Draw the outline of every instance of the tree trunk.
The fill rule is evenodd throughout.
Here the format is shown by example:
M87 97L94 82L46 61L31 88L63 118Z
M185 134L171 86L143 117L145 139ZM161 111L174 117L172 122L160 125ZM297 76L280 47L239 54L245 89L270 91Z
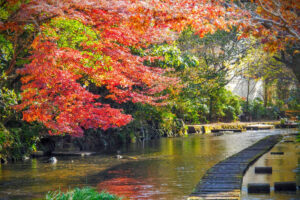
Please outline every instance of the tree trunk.
M212 109L213 105L213 98L214 97L210 96L209 103L209 122L212 122L212 117L213 107Z
M247 83L247 87L246 102L246 114L245 112L246 117L246 121L250 121L250 116L249 103L250 89L250 79L248 76Z
M268 94L268 82L267 78L264 82L264 107L266 108L268 104L269 95Z

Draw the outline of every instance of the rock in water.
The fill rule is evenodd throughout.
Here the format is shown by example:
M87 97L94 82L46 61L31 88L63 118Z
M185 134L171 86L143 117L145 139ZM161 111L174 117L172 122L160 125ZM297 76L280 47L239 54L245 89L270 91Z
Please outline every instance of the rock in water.
M57 161L56 157L51 157L48 161L48 162L53 164L57 163Z
M24 161L29 160L31 158L27 156L23 156L22 159Z

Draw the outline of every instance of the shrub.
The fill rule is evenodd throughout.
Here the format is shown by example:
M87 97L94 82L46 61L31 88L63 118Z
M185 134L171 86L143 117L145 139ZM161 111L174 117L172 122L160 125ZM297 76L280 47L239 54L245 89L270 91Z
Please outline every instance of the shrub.
M59 190L60 191L48 192L48 194L46 196L46 200L120 200L121 198L111 194L104 192L99 193L94 189L87 187L81 189L79 188L75 188L74 190L68 191L64 193Z
M271 104L266 107L264 106L264 102L260 98L256 98L253 100L248 102L248 106L246 101L242 101L241 103L244 114L246 114L251 118L248 118L255 121L262 120L271 120L278 119L280 115L280 111L278 106Z
M296 89L292 89L290 92L290 96L288 100L287 99L288 108L291 110L300 110L300 89L298 88Z
M36 150L36 146L40 138L39 133L39 132L42 128L40 125L36 124L29 124L24 122L22 123L18 122L14 122L19 124L19 127L7 127L9 128L4 127L4 125L0 123L0 161L4 161L5 162L9 160L19 160L24 156L22 155L26 155L28 156L31 152Z

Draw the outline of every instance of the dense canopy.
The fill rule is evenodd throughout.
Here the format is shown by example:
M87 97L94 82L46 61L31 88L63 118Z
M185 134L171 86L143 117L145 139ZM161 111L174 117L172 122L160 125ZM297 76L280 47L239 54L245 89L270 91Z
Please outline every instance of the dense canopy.
M128 124L133 118L129 115L124 113L115 103L120 104L128 102L156 105L165 105L168 95L165 90L180 84L179 79L166 75L167 69L151 66L146 66L144 62L162 58L148 55L135 55L132 51L136 49L146 49L150 45L173 41L178 37L179 33L188 27L192 28L198 36L203 37L208 34L213 34L219 29L230 31L234 27L244 31L240 38L246 37L249 33L262 37L269 44L269 48L283 48L283 40L293 44L299 40L298 12L300 7L298 1L257 1L257 12L253 13L247 9L243 9L233 2L208 0L142 0L63 0L59 1L45 0L9 0L1 2L3 8L1 13L0 30L13 45L13 53L5 73L8 76L16 72L22 76L22 102L14 108L23 112L23 120L30 122L36 121L43 124L49 129L51 134L68 133L75 136L83 135L84 129L118 127ZM26 61L24 67L18 69L17 60L22 55Z
M167 96L162 93L167 87L178 83L178 79L165 76L165 70L160 68L148 67L143 64L144 60L155 59L150 57L141 57L131 54L131 48L140 48L155 43L174 40L177 33L189 25L195 29L199 35L203 36L207 33L212 33L218 29L226 29L235 24L237 17L231 9L227 10L222 1L167 1L149 0L145 1L125 0L110 1L80 0L49 1L45 0L17 1L10 0L5 3L8 11L7 19L0 23L1 30L10 32L9 38L14 41L14 57L18 56L18 49L30 47L30 62L17 72L22 75L22 103L15 107L19 110L23 110L23 119L30 122L37 121L42 123L51 130L51 134L69 133L75 135L81 135L84 129L101 127L105 129L124 125L131 121L131 116L122 113L120 109L113 108L108 104L99 103L100 96L89 91L89 85L106 88L109 92L105 97L120 103L129 101L160 105ZM26 44L18 44L19 37L29 31L30 36L25 39L32 41ZM13 58L6 72L10 74L16 69Z

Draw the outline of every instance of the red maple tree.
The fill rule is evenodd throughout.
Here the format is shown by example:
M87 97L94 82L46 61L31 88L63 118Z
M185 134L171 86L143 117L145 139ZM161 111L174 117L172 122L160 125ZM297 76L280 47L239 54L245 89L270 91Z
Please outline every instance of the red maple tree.
M49 129L51 134L68 133L75 136L81 136L86 128L104 128L117 127L125 125L131 121L131 116L124 114L122 110L113 108L107 104L103 104L99 101L100 96L92 93L84 86L83 82L87 81L94 84L98 87L104 87L110 92L106 97L120 103L129 101L159 105L163 105L167 95L163 95L164 90L179 83L177 79L165 76L165 70L146 66L142 63L146 59L154 59L150 57L140 57L132 54L130 48L145 48L150 44L174 40L179 32L187 26L192 26L201 37L218 29L227 29L238 24L239 16L233 9L224 7L224 1L203 0L199 1L191 0L112 0L80 0L63 0L59 1L39 0L24 1L8 0L7 5L18 5L18 9L15 9L5 21L0 23L0 30L9 31L14 36L10 39L16 42L25 30L28 24L34 25L36 31L30 46L31 50L30 63L18 71L22 76L22 102L15 108L23 111L23 119L30 122L35 121L41 122ZM58 45L59 36L53 37L42 32L50 21L57 19L66 19L77 20L94 30L98 39L94 43L83 42L78 49ZM109 59L101 59L94 61L93 68L86 63L90 60L94 60L94 55L100 55ZM12 61L7 72L9 74L15 71L15 63ZM15 57L18 52L18 44L15 42Z

